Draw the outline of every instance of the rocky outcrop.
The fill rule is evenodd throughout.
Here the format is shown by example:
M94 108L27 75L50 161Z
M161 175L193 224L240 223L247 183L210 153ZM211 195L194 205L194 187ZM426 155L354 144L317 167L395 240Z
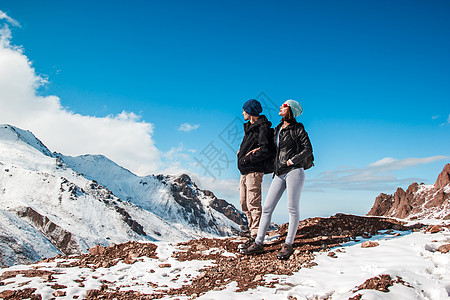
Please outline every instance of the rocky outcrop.
M450 181L450 163L449 163L447 164L446 164L443 170L439 175L437 179L435 184L435 188L438 189L444 188L444 187L449 185Z
M222 231L213 220L207 220L205 213L206 208L204 202L203 204L200 198L205 197L210 198L208 205L213 209L219 212L238 225L246 225L247 221L245 215L234 207L234 206L225 200L217 198L214 193L208 190L200 190L187 174L182 174L173 180L173 183L171 187L171 191L175 201L182 206L188 219L191 224L199 225L203 230L207 231L211 227L215 228L220 232Z
M213 193L213 199L210 204L212 208L221 213L234 222L240 225L247 225L248 223L245 215L234 207L233 205L222 199L220 199L216 198Z
M431 185L420 184L416 183L411 184L405 192L401 187L392 195L382 193L376 198L375 203L367 215L393 217L404 219L433 218L446 219L450 219L450 164L446 164L443 170L439 175L435 183Z
M204 217L203 219L204 208L200 200L199 201L198 193L194 190L196 186L192 181L188 175L184 174L174 180L174 182L171 188L172 195L175 201L182 207L184 211L184 215L187 217L187 221L191 224L198 225L202 228L208 227L208 223Z
M47 216L43 216L30 207L28 207L23 210L18 212L18 215L23 218L27 218L32 225L42 233L45 237L49 239L51 243L63 253L67 255L74 254L78 254L81 252L78 243L72 238L72 234L51 221Z
M106 205L113 208L116 212L122 215L122 220L136 233L143 236L147 235L145 231L144 232L144 227L131 217L131 215L123 208L118 206L116 202L121 202L121 199L115 197L111 191L100 185L99 185L97 181L93 180L92 181L88 188L89 193L95 195ZM72 183L68 190L73 192L79 189Z
M143 236L147 235L144 230L143 226L136 221L132 219L132 218L127 211L123 208L116 205L114 205L115 211L122 215L123 219L124 222L128 225L129 225L132 230L138 234Z

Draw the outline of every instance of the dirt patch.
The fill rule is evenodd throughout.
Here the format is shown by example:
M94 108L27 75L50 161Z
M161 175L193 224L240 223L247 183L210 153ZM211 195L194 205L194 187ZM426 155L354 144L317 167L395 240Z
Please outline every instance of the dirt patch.
M153 294L151 295L147 294L143 294L139 292L133 291L126 291L106 292L101 289L99 290L89 290L86 295L86 299L112 299L131 300L135 300L137 299L142 300L159 299L165 296L162 294Z
M412 287L407 283L402 279L403 278L397 276L396 279L392 279L390 275L384 274L382 274L382 275L368 279L361 285L356 288L353 292L356 292L360 290L367 289L377 290L383 292L389 292L389 287L393 286L395 284L400 284L404 285L408 287ZM355 297L358 296L357 294Z
M51 278L53 274L58 274L52 271L42 270L33 269L29 269L27 270L7 271L3 272L0 276L0 281L2 281L6 279L16 277L16 276L21 274L25 277L40 277L44 279L47 278Z
M58 264L58 267L86 267L94 269L102 267L107 268L116 265L120 260L128 264L132 264L137 261L139 257L144 257L157 258L155 253L157 246L151 243L143 243L132 241L121 244L112 244L107 247L103 247L98 245L90 249L88 254L81 254L83 255L65 257L76 260L69 263ZM56 258L46 259L42 262L52 262L59 258L64 258L61 256L57 256Z
M24 288L26 289L16 290L6 290L2 292L0 292L0 299L6 299L4 300L15 299L25 299L38 300L42 299L41 295L36 295L33 293L37 290L34 288Z

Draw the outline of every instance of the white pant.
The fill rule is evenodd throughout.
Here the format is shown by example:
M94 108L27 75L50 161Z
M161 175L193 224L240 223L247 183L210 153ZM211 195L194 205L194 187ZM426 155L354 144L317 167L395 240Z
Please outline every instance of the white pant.
M297 231L300 218L299 205L300 198L305 179L305 174L303 168L298 168L290 171L290 172L280 175L275 175L275 176L271 184L264 204L257 237L255 241L259 244L263 244L265 236L271 221L272 214L283 193L287 188L287 194L289 218L289 222L288 231L285 243L292 245Z

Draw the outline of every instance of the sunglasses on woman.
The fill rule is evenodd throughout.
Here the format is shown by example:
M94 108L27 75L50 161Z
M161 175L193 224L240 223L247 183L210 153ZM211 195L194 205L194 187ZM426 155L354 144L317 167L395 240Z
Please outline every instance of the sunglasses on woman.
M284 108L289 107L289 104L285 103L281 106Z

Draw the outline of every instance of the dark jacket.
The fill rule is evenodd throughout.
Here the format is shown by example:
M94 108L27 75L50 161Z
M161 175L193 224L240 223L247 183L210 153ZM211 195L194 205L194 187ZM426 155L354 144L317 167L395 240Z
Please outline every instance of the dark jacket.
M302 168L304 160L312 154L312 145L302 123L291 123L285 129L281 129L282 123L280 123L275 129L274 141L276 146L278 131L281 130L277 150L275 162L275 170L274 174L279 175L286 173L296 168ZM288 167L287 162L290 159L294 164Z
M252 124L249 122L244 123L244 135L237 157L238 168L243 175L254 172L264 172L264 162L271 154L271 148L268 143L272 143L272 137L270 129L272 123L263 115L261 115L256 122ZM247 155L245 155L252 150L260 147L260 149L254 153Z

